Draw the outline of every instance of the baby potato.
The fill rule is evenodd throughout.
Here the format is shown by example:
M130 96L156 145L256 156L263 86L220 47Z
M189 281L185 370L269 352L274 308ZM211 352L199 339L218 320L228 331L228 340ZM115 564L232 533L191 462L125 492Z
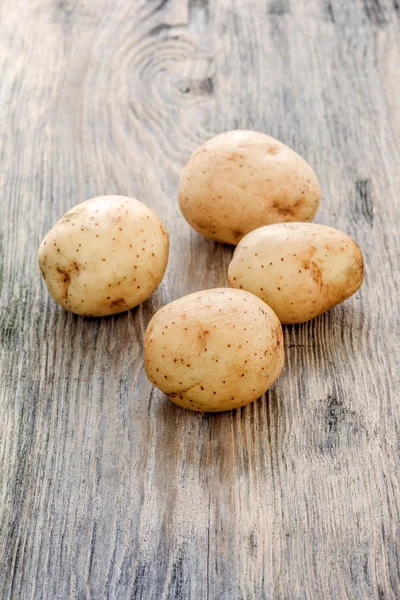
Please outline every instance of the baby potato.
M363 257L360 249L353 239L344 233L328 226L309 223L285 223L265 226L255 230L244 237L236 249L228 270L229 285L233 288L244 289L256 295L269 305L284 324L293 324L305 322L323 313L354 294L362 284L364 274Z
M235 244L247 233L263 225L292 221L311 221L318 210L321 192L318 180L309 164L294 151L279 141L262 133L238 130L223 133L209 140L194 152L182 172L179 187L179 201L182 214L191 226L202 235L220 242Z
M147 299L161 282L168 260L169 240L166 228L153 211L140 201L124 196L111 195L93 198L75 206L62 217L47 234L40 245L38 258L40 269L50 294L63 308L76 314L93 317L110 315L130 309Z
M181 298L161 308L152 318L147 328L144 341L144 362L147 375L150 381L180 406L199 412L215 412L228 410L246 405L259 397L273 384L282 370L284 358L281 326L274 312L256 296L243 291L226 288L201 291Z

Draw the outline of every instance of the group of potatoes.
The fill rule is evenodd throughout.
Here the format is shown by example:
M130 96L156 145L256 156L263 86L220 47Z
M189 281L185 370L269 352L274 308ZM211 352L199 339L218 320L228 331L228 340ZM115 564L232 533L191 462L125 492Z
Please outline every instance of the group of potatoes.
M280 375L284 360L282 325L300 323L316 317L355 293L363 281L363 258L359 247L349 236L331 227L310 223L319 208L321 190L313 170L298 154L274 138L252 131L230 131L212 138L195 151L183 170L179 187L179 202L182 213L192 227L206 237L237 246L228 270L229 288L204 290L181 298L165 306L154 315L147 328L144 341L145 367L149 380L179 405L197 411L222 411L244 406L261 396ZM39 247L39 265L50 294L64 308L76 314L95 317L115 314L132 308L147 299L161 282L168 262L169 242L167 229L155 213L139 200L121 196L102 196L79 204L66 213L47 234Z

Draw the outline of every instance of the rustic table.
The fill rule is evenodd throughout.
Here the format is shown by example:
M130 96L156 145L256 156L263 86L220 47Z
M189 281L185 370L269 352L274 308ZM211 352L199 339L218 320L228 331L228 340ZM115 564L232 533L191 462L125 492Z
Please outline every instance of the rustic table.
M259 600L400 599L400 441L399 262L400 4L396 0L4 0L0 4L0 190L0 343L0 597L31 599L132 599ZM284 327L286 365L283 374L267 396L239 411L206 416L179 409L149 384L143 370L143 333L150 318L164 303L199 289L226 285L226 271L233 249L202 238L192 231L179 213L176 196L180 170L192 151L215 133L236 128L261 129L293 147L309 161L320 178L324 196L316 221L338 227L356 238L366 258L366 281L355 297L308 324ZM167 276L154 296L137 309L112 318L84 319L65 312L49 298L37 270L36 253L40 239L65 210L91 196L116 193L135 196L155 209L168 225L172 244Z

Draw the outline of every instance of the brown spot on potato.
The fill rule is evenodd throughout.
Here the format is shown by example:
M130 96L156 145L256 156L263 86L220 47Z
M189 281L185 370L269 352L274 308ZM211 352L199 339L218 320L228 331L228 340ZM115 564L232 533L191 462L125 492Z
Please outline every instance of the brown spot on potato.
M317 247L313 245L311 245L311 246L299 254L299 258L305 263L309 263L307 262L314 256L317 251Z
M207 344L207 340L210 332L208 330L200 328L200 330L198 335L197 338L200 343L200 344L205 351L207 350L206 346Z
M321 287L323 286L323 276L322 271L318 265L313 261L310 261L309 267L310 269L310 274L312 278L317 285Z
M70 283L71 279L71 278L68 272L64 270L59 267L56 268L57 272L61 275L60 280L63 290L62 288L62 295L66 300L68 297L68 287Z
M110 304L110 308L123 308L126 304L124 298L118 298L120 299L113 300Z
M278 154L280 150L279 146L272 146L267 149L267 154L270 155L274 155Z
M160 229L163 235L167 240L168 238L168 234L166 229L164 225L161 223L160 225ZM150 218L149 216L148 218Z
M276 211L280 216L280 217L284 218L288 217L293 216L293 211L291 206L288 206L284 205L282 201L277 201L275 200L272 204L272 209Z
M70 222L73 217L77 216L81 213L84 208L78 208L74 210L66 213L60 220L59 218L58 224Z

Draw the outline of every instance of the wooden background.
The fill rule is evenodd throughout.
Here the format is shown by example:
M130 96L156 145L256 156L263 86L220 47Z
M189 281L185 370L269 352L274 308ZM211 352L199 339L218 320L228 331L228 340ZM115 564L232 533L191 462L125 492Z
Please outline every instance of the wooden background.
M399 349L400 3L395 0L0 0L0 343L0 598L42 599L251 600L400 599L400 353ZM366 281L358 295L309 324L285 327L286 368L269 395L243 409L219 415L201 415L179 409L148 383L142 367L143 332L152 314L165 303L195 290L226 285L226 271L233 249L207 240L192 232L179 213L176 194L180 170L192 151L212 134L234 128L251 128L269 133L296 149L309 161L320 178L324 198L316 220L342 229L357 239L366 257ZM43 235L67 209L91 196L117 193L136 196L156 210L168 226L173 241L167 275L157 293L139 308L114 318L88 320L66 313L48 297L37 267L36 250Z

